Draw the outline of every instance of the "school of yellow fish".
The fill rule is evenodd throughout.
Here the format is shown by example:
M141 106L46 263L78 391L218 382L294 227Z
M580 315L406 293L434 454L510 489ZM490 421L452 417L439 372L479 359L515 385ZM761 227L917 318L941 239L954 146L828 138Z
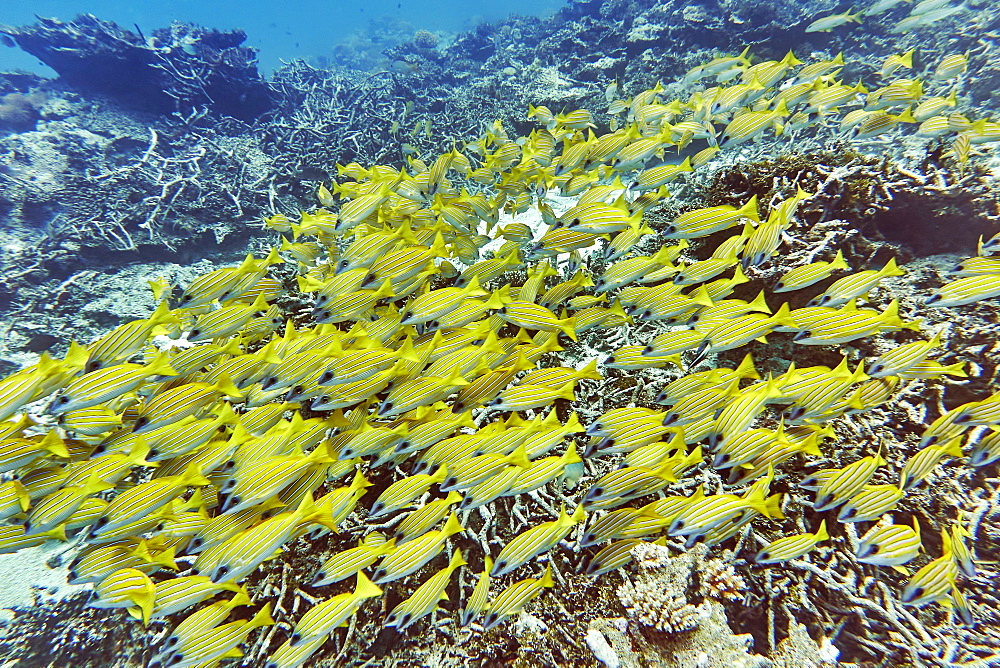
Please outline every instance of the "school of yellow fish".
M657 233L643 220L647 210L670 196L665 186L726 148L768 132L791 133L833 123L863 139L912 122L924 136L952 136L956 162L968 160L972 146L1000 141L1000 123L951 113L956 96L924 98L920 79L887 79L912 65L912 53L891 57L881 68L887 84L874 91L836 79L844 57L805 64L793 56L752 64L746 52L702 64L684 78L693 85L710 76L720 83L683 99L662 100L660 85L623 101L607 90L614 129L597 137L590 112L529 109L542 128L512 140L498 122L477 140L426 163L411 156L408 167L341 165L339 182L318 188L319 208L293 222L279 214L265 221L284 238L268 255L201 275L176 296L163 280L151 283L157 310L55 360L44 353L38 363L0 381L0 553L80 535L83 547L71 564L71 583L93 583L95 607L124 608L143 622L188 612L163 642L151 666L212 666L236 656L252 630L275 623L269 603L227 622L234 609L255 604L241 582L295 539L337 532L352 513L377 525L404 516L391 535L371 530L356 547L331 555L305 586L320 600L293 624L268 666L299 667L370 598L429 563L466 531L467 511L545 487L575 487L591 461L620 464L573 493L577 503L484 555L453 549L448 564L425 580L382 621L402 632L436 610L457 570L477 562L474 586L453 603L462 624L496 627L554 585L551 567L537 568L535 559L571 539L593 577L628 564L631 547L663 535L716 545L751 523L782 520L782 495L769 491L777 469L796 458L788 471L832 451L836 418L885 404L910 380L965 375L961 365L944 366L932 358L940 337L900 345L867 364L797 367L762 378L748 354L738 366L691 371L712 354L736 349L775 332L794 332L794 345L835 345L919 325L902 319L895 301L880 310L863 303L884 278L903 274L895 262L854 272L841 255L795 268L751 301L729 298L751 268L775 256L809 193L799 190L763 209L758 201L687 211ZM869 484L892 444L870 443L866 456L841 468L816 470L798 483L812 494L816 531L777 539L754 556L758 565L804 557L840 522L875 523L947 458L965 457L977 467L1000 460L1000 394L953 409L925 429L920 447L888 484ZM920 526L877 522L861 539L856 560L908 572L902 603L949 605L973 623L958 577L976 573L961 521L943 532L944 554L911 574L904 567L921 549ZM586 425L564 402L574 402L579 381L603 379L602 369L677 369L655 399L659 407L616 407ZM928 306L956 306L1000 295L1000 235L955 269L958 276L927 300ZM551 365L564 340L636 323L658 323L658 335L572 367ZM700 467L713 467L728 481L727 492L662 495L672 483ZM296 323L275 304L287 291L269 268L293 263L300 294L314 309ZM839 275L805 307L792 309L774 295L806 289ZM732 229L707 260L691 261L685 253L690 243ZM546 224L540 235L519 221L499 226L500 216L535 208ZM366 497L373 471L393 471L394 481L373 499ZM710 147L678 163L659 162L699 138ZM931 75L942 82L963 72L965 64L949 57ZM558 216L546 198L554 191L577 200ZM601 275L591 275L585 260L595 250L610 262ZM629 255L651 237L663 242L651 255ZM326 586L353 579L354 589L331 596ZM527 576L500 588L497 581L515 570ZM492 258L480 259L480 248L498 239Z

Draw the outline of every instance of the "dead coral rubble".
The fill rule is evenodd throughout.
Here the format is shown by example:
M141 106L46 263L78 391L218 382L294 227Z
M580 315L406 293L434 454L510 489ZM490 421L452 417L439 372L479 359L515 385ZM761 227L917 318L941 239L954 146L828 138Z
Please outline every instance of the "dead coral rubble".
M255 119L272 107L271 91L256 70L255 49L241 45L247 37L241 30L227 31L209 30L188 24L174 23L171 27L155 30L149 38L92 15L80 15L69 23L41 17L36 25L18 27L0 26L0 33L7 35L21 48L55 70L67 85L81 91L107 95L135 108L162 114L180 112L185 115L202 107L215 114L247 120Z

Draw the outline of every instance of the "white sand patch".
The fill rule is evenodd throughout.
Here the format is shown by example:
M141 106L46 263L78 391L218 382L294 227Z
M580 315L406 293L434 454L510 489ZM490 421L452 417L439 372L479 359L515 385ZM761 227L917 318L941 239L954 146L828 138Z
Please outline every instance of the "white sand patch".
M498 223L494 229L501 229L512 223L521 223L526 225L531 229L533 241L538 241L548 230L548 226L544 221L540 211L535 207L529 207L529 209L521 213L513 215L501 212ZM544 200L549 204L556 215L560 215L577 203L577 197L566 197L552 193L556 191L549 191ZM498 236L481 248L481 252L491 251L495 253L506 241L498 232L492 232Z
M501 230L507 225L513 223L521 223L526 225L531 229L533 241L537 242L549 229L537 207L530 207L527 211L514 215L501 212L498 223L494 229ZM559 216L578 203L579 196L562 196L555 190L549 190L544 199L549 205L554 213ZM493 232L497 236L481 248L481 252L491 251L495 253L506 241L498 232ZM599 242L593 245L579 250L580 255L585 258L602 247ZM622 194L623 190L613 190L606 200L613 200Z
M50 568L46 563L53 558L68 551L68 544L52 540L40 546L24 549L12 554L0 555L0 623L8 621L12 618L11 609L29 606L34 603L34 593L39 591L45 599L63 599L79 591L89 588L90 584L78 585L67 584L68 572L67 567ZM65 555L61 561L64 565L69 563L69 555Z

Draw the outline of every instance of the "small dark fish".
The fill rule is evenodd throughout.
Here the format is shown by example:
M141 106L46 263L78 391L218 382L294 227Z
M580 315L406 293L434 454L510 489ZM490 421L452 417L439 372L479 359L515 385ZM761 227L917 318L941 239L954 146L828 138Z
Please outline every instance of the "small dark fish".
M28 352L40 353L49 349L59 341L59 338L48 334L39 334L30 338L28 342L21 349Z

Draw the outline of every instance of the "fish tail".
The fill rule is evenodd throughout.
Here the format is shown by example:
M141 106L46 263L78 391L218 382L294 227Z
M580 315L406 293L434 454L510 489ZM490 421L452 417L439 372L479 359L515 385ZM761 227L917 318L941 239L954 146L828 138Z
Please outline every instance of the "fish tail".
M831 537L830 536L826 528L826 524L824 519L815 533L815 539L817 543L827 540Z
M575 329L576 327L576 320L575 316L562 320L559 326L560 330L570 338L574 342L578 340Z
M248 628L253 628L273 625L275 622L270 613L271 609L271 605L269 601L264 606L247 624Z
M842 250L838 249L834 259L830 263L830 268L836 270L849 270L850 268L846 262L843 256Z
M365 574L362 569L357 572L357 583L354 592L354 598L361 599L376 597L382 595L383 591L380 587L372 582Z

